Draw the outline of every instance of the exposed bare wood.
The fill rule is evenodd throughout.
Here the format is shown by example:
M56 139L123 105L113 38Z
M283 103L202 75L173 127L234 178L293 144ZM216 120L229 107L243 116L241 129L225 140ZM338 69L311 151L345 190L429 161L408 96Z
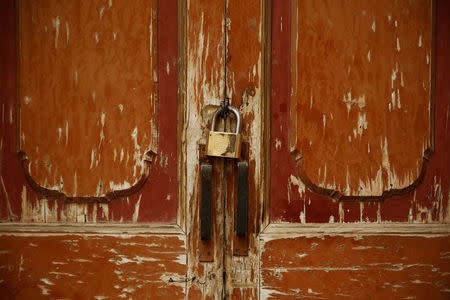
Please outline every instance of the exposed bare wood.
M0 223L0 235L9 233L16 234L24 233L31 234L35 234L39 233L46 234L55 234L59 235L64 234L95 234L130 235L163 234L168 235L172 234L177 235L181 235L183 232L178 225L174 224L160 223L138 224L125 224L103 223L92 224L66 223L64 225L47 223Z
M260 236L260 240L270 239L270 237L283 237L287 236L294 237L298 236L337 235L348 235L352 236L365 235L444 235L450 235L450 226L447 224L416 224L394 223L378 223L351 224L340 223L330 224L316 224L312 225L308 224L291 223L277 224L274 223L267 226Z
M206 134L212 114L223 99L225 62L224 55L225 38L224 34L225 14L225 1L187 1L186 8L186 33L187 41L185 50L186 60L186 95L187 103L185 119L186 137L186 201L187 205L186 224L188 259L191 262L188 267L187 277L197 279L187 282L187 294L190 299L202 295L206 298L221 298L223 288L223 253L222 249L223 233L223 161L217 159L213 164L213 180L216 184L216 191L213 195L215 220L212 230L213 256L214 262L199 263L198 259L200 240L200 193L198 187L200 178L199 169L199 144L206 144Z

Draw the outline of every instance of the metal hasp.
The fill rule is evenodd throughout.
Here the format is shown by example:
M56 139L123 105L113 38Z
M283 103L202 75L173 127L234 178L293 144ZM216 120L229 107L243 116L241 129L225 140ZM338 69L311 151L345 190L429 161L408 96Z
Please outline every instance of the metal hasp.
M212 165L208 164L202 164L201 167L201 240L210 240L211 236L211 229L212 223L211 225L212 201Z
M242 136L240 133L241 121L240 113L237 109L232 106L222 106L217 109L213 115L211 122L211 126L210 131L207 138L206 155L211 156L230 158L239 158L241 154ZM236 127L235 132L227 132L215 131L217 117L221 117L225 119L228 113L228 112L232 112L236 117Z
M245 236L247 232L248 224L248 162L238 162L237 164L238 168L238 172L237 199L236 228L235 226L236 234L239 236Z

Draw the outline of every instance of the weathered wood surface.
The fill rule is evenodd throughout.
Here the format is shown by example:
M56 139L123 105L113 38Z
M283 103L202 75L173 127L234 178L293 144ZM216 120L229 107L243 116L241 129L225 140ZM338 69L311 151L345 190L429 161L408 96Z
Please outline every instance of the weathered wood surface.
M119 2L105 1L88 5L72 2L55 1L54 5L47 6L49 2L3 1L1 10L4 17L2 49L5 69L1 76L5 87L1 92L2 125L0 219L29 222L96 222L100 221L133 222L175 221L177 202L177 127L173 125L177 117L177 1L147 2L131 1L124 10ZM19 79L16 83L15 9L21 20L19 34L21 42ZM87 196L80 201L102 201L105 194L116 199L109 204L77 204L65 202L72 196ZM19 149L19 131L25 139L21 144L31 164L23 170L17 155ZM145 163L147 150L156 151L151 164ZM16 90L19 86L20 97L21 101L16 100ZM27 181L24 173L30 172L33 177ZM89 19L80 28L81 17ZM55 189L56 193L49 193L44 188ZM91 154L95 155L91 169ZM21 108L21 119L18 114L19 104ZM159 140L157 133L165 138ZM118 17L118 9L123 17ZM157 101L157 96L165 101ZM46 198L43 194L53 195ZM130 44L134 50L130 53Z
M198 278L188 283L188 296L194 298L199 296L221 298L223 293L228 297L236 297L240 294L256 296L257 292L258 272L258 257L256 240L260 210L262 206L263 191L260 187L262 166L261 145L261 133L263 88L263 61L264 57L262 36L263 28L263 4L258 1L220 1L213 2L187 1L186 31L187 39L186 69L187 85L187 149L187 178L188 212L187 227L189 250L189 257L193 263L189 266L188 278ZM249 159L249 188L250 198L249 235L242 239L236 238L234 229L236 181L236 160L209 159L213 166L213 226L211 242L200 241L199 232L199 221L201 217L198 209L200 201L198 155L199 144L204 144L212 114L226 95L231 99L230 104L239 109L243 122L241 132L247 146L246 155ZM227 121L227 129L233 128L233 122ZM211 257L204 256L208 252L213 253ZM196 262L199 254L202 262ZM235 252L235 247L240 249L239 253ZM224 281L224 270L227 276ZM226 194L222 193L226 186Z
M69 197L101 197L115 191L128 189L137 184L143 176L148 177L148 166L157 150L157 28L157 1L116 2L85 3L77 1L30 1L24 0L19 2L19 63L20 147L27 159L25 170L38 185L46 189L63 193Z
M102 231L97 228L85 229L90 232L55 233L49 228L45 228L38 233L12 229L6 232L0 232L0 299L129 299L184 299L185 295L186 254L184 235L171 230L157 234L145 233L145 229L135 233L128 233L119 228Z
M384 228L376 228L372 234L361 232L357 233L351 228L344 229L328 228L320 232L313 227L303 229L298 228L293 232L280 227L262 234L260 238L261 254L261 299L399 299L448 299L450 292L450 269L449 256L450 246L449 231L436 230L440 233L414 233L414 228L400 228L395 232L396 226L393 224Z
M432 149L431 119L434 115L431 95L432 79L432 0L412 2L404 1L327 1L313 2L292 0L291 12L291 129L290 136L291 150L298 151L299 175L311 189L315 187L323 193L336 193L332 197L347 196L382 196L384 192L404 189L415 183L422 171L424 157L428 158Z
M265 49L265 30L267 30L265 20L265 2L257 0L246 1L232 0L226 0L226 35L227 39L226 64L227 71L226 86L226 96L231 99L231 104L239 109L242 119L241 132L248 149L243 149L243 158L249 161L248 234L243 237L238 237L235 230L237 209L237 161L233 160L226 161L226 173L225 180L227 189L225 231L226 240L225 251L225 268L227 272L225 296L229 299L257 299L259 278L258 274L259 260L257 237L259 232L261 213L265 192L263 182L264 178L263 125L263 114L265 107L264 73Z
M323 194L322 192L302 181L294 157L290 154L289 141L294 139L289 134L297 135L291 130L290 115L291 87L287 70L291 65L290 59L286 54L286 49L290 49L292 40L291 32L290 5L286 2L273 2L272 35L272 92L271 115L271 198L270 206L272 222L326 222L381 222L386 221L409 222L448 222L450 214L449 207L450 162L447 149L450 145L447 122L448 124L449 99L447 70L449 66L449 61L446 54L450 48L447 37L449 33L448 15L450 10L446 1L436 1L436 30L435 47L436 54L433 56L433 46L431 42L431 28L427 25L427 33L422 32L422 47L419 47L419 38L415 29L408 33L403 32L405 26L409 27L411 22L399 23L400 16L388 20L387 13L376 23L374 33L371 27L373 22L361 29L356 27L357 32L368 29L367 35L381 33L384 29L389 36L397 31L400 42L410 40L407 47L400 46L400 51L391 56L393 60L387 63L395 63L397 56L410 55L417 51L424 51L426 47L430 52L420 54L423 59L419 60L411 57L406 67L414 69L416 64L421 65L426 64L426 55L435 57L436 69L431 75L436 78L434 90L429 84L429 76L425 82L427 103L422 105L420 110L416 106L417 114L409 115L412 110L408 110L409 119L403 124L415 123L406 129L402 127L404 115L399 115L398 102L396 102L397 108L390 111L388 102L393 100L389 93L389 101L383 96L375 105L386 103L386 119L380 115L371 128L383 131L386 125L389 129L384 136L397 136L392 141L388 139L387 144L392 145L399 145L395 151L389 146L389 153L396 153L395 164L405 164L407 158L415 157L420 160L424 150L429 146L423 147L423 142L418 142L419 148L411 146L407 149L403 149L403 145L420 140L420 132L424 133L423 137L427 136L424 131L415 129L406 136L404 134L419 124L427 126L429 119L428 115L429 91L434 92L435 97L434 102L435 107L434 126L434 152L428 160L426 171L421 184L410 186L414 190L402 196L387 198L380 203L372 202L339 203L328 197L311 192L309 188ZM379 145L371 148L371 153L368 157L367 147L358 154L352 149L359 149L359 137L355 140L351 131L352 142L344 141L339 142L338 150L350 144L355 144L348 152L336 158L336 172L340 172L339 179L336 174L336 182L344 180L340 192L345 195L347 177L349 178L348 191L353 190L353 195L360 196L356 190L356 183L361 183L364 188L367 176L382 167L382 185L386 186L389 182L389 171L383 169L383 161L379 163L377 168L368 166L379 160L382 149L379 138L371 138L370 142ZM358 105L350 104L351 110L347 113L347 106L342 101L342 96L336 100L335 105L342 105L344 119L357 120L358 113L366 112L366 116L379 113L372 110L367 101L365 107L360 109ZM322 135L317 134L323 149L317 152L320 156L321 161L329 160L334 154L336 147L328 147L327 143L333 143L341 139L330 137L322 140L323 132L317 129ZM350 68L351 79L357 81L367 77L366 69L370 69L366 52L357 65ZM316 178L320 167L322 176L316 183L325 187L333 180L327 164L327 178L324 182L324 167L318 163L313 163L317 169L309 176ZM312 109L318 105L327 111L325 133L335 130L328 126L334 121L328 116L328 108L321 105L333 100L328 98L314 99ZM347 43L341 45L343 50L330 42L324 49L331 53L325 56L344 55ZM422 17L414 20L411 29L420 24L427 24L430 11L427 4L422 12ZM393 83L402 92L405 87L401 87L401 74L394 79L389 76L386 89L391 89ZM353 164L355 171L347 173L346 165L337 162L348 158L350 162L357 162L362 157L367 157L361 163ZM311 85L310 88L316 89L323 85L322 94L327 91L326 84L335 77L330 77L326 76L317 82L317 86ZM343 60L335 59L335 61L315 70L311 67L312 72L324 72L324 68L334 68L335 64L339 64ZM311 113L303 116L323 125L322 115ZM401 97L401 110L412 104L414 97L409 97L405 101ZM363 20L368 17L369 9L364 15L360 8L355 15L357 20ZM377 201L381 200L380 194L374 188L369 194L376 197L368 200ZM319 49L325 42L318 39L316 44L311 43L305 46ZM371 82L376 88L379 80L375 77L370 81L364 81L365 86L369 87ZM383 59L371 50L371 63ZM376 46L390 51L391 38L385 42L388 43ZM299 114L303 114L302 109L308 110L310 103L310 95L307 96L308 103L301 109L297 108ZM360 47L356 49L360 55L368 44L363 42ZM369 131L370 125L369 121L367 129L362 128L361 140ZM350 35L350 40L365 38L366 34L355 36ZM300 131L299 126L297 134L311 134L309 129ZM337 8L328 14L333 15L345 8ZM319 16L312 15L308 17L318 21ZM428 45L424 44L424 35L428 36ZM414 170L420 170L420 163L414 165ZM310 31L304 34L314 36L314 31ZM332 53L331 49L339 50L339 53ZM307 161L308 157L304 156L300 161ZM342 22L354 22L353 18ZM373 43L373 39L368 39L367 43ZM341 74L339 69L332 73ZM430 145L428 137L425 145ZM353 98L355 89L361 89L356 87L352 91ZM396 172L405 168L396 168ZM331 26L325 19L326 26ZM319 26L318 30L326 30ZM348 133L340 137L348 137ZM432 104L429 111L433 111ZM301 48L301 39L298 46ZM318 59L319 64L324 62ZM340 123L349 123L344 120ZM392 161L390 157L386 162ZM397 19L397 27L394 26ZM345 77L347 73L341 73ZM385 139L381 145L385 145ZM378 151L375 157L374 151ZM368 5L362 3L357 5ZM379 85L385 87L384 83ZM427 113L422 117L423 112ZM307 2L298 2L303 4Z
M182 93L185 97L186 108L185 113L185 122L182 135L186 139L181 149L186 155L186 226L188 257L189 264L187 277L193 279L187 283L187 297L193 299L217 299L222 297L223 285L223 253L222 249L224 212L223 201L223 161L216 159L213 166L213 219L211 241L203 243L200 238L200 206L201 202L200 185L199 149L201 144L206 144L206 138L212 114L217 108L223 98L225 81L224 66L225 62L224 55L225 38L224 34L225 10L225 1L192 0L185 3L183 32L181 36L184 40L184 51L186 90ZM211 251L211 262L200 262L199 257L203 257L206 251Z

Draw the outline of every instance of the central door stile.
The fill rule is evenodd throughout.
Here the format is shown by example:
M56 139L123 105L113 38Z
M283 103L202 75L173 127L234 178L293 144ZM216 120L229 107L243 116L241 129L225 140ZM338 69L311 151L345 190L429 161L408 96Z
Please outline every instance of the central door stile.
M265 156L263 138L264 129L263 118L266 107L265 85L266 35L267 28L266 13L270 1L252 0L247 1L227 0L220 1L186 0L180 14L184 18L179 34L185 52L181 55L184 65L182 78L185 95L186 110L183 119L184 123L183 132L184 141L180 148L185 151L186 173L186 226L188 257L188 266L186 289L188 299L259 299L259 266L258 237L265 195L264 174ZM205 146L212 115L225 100L238 111L241 117L242 150L240 158L221 158L206 156ZM219 125L226 129L234 128L237 119L229 117ZM210 212L210 232L205 231L206 218L202 220L201 211ZM202 206L202 198L211 195L211 206ZM202 167L205 174L211 174L211 178L203 182ZM245 195L238 196L238 187ZM247 176L238 180L238 168L241 176ZM202 240L201 223L205 234ZM236 222L239 214L241 223ZM209 191L206 183L212 185ZM238 200L240 210L238 215Z
M183 130L184 142L181 151L185 151L186 175L186 226L188 257L188 267L186 285L187 299L223 299L223 225L224 216L223 203L224 163L222 159L207 158L204 154L207 130L210 125L210 119L224 95L225 75L225 62L224 58L225 44L224 28L225 20L225 1L193 0L182 1L183 6L181 15L183 24L180 28L179 36L183 43L182 48L184 52L181 56L184 63L182 73L184 85L184 90L180 92L184 97L186 105ZM201 173L200 160L205 161L212 165L211 184L211 222L210 239L201 239L200 229L201 219L200 211L201 203Z
M248 199L247 232L243 235L237 235L238 201L238 167L239 161L228 160L225 164L226 196L226 216L227 220L225 228L226 245L224 265L227 272L225 291L226 299L258 299L259 273L259 265L258 236L262 214L263 201L265 195L264 176L264 161L266 154L263 149L263 117L266 102L265 87L266 32L270 29L267 25L267 14L270 1L258 0L241 1L237 0L226 0L226 91L226 98L230 98L230 104L237 108L240 112L242 120L241 132L243 140L241 163L248 163Z

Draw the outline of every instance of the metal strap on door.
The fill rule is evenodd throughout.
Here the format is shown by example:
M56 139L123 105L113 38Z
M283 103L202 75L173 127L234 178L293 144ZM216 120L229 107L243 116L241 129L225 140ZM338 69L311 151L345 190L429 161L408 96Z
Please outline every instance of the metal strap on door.
M239 111L234 107L229 105L229 101L227 98L214 113L211 120L211 125L207 140L206 151L207 156L238 160L241 156L242 148L242 135L240 134L241 118ZM235 226L235 231L238 236L246 236L248 225L248 161L237 161L237 208ZM208 240L211 238L212 206L212 184L213 168L211 164L207 163L201 163L201 240ZM230 114L234 115L236 119L236 123L235 132L216 131L216 125L218 118L227 119Z

